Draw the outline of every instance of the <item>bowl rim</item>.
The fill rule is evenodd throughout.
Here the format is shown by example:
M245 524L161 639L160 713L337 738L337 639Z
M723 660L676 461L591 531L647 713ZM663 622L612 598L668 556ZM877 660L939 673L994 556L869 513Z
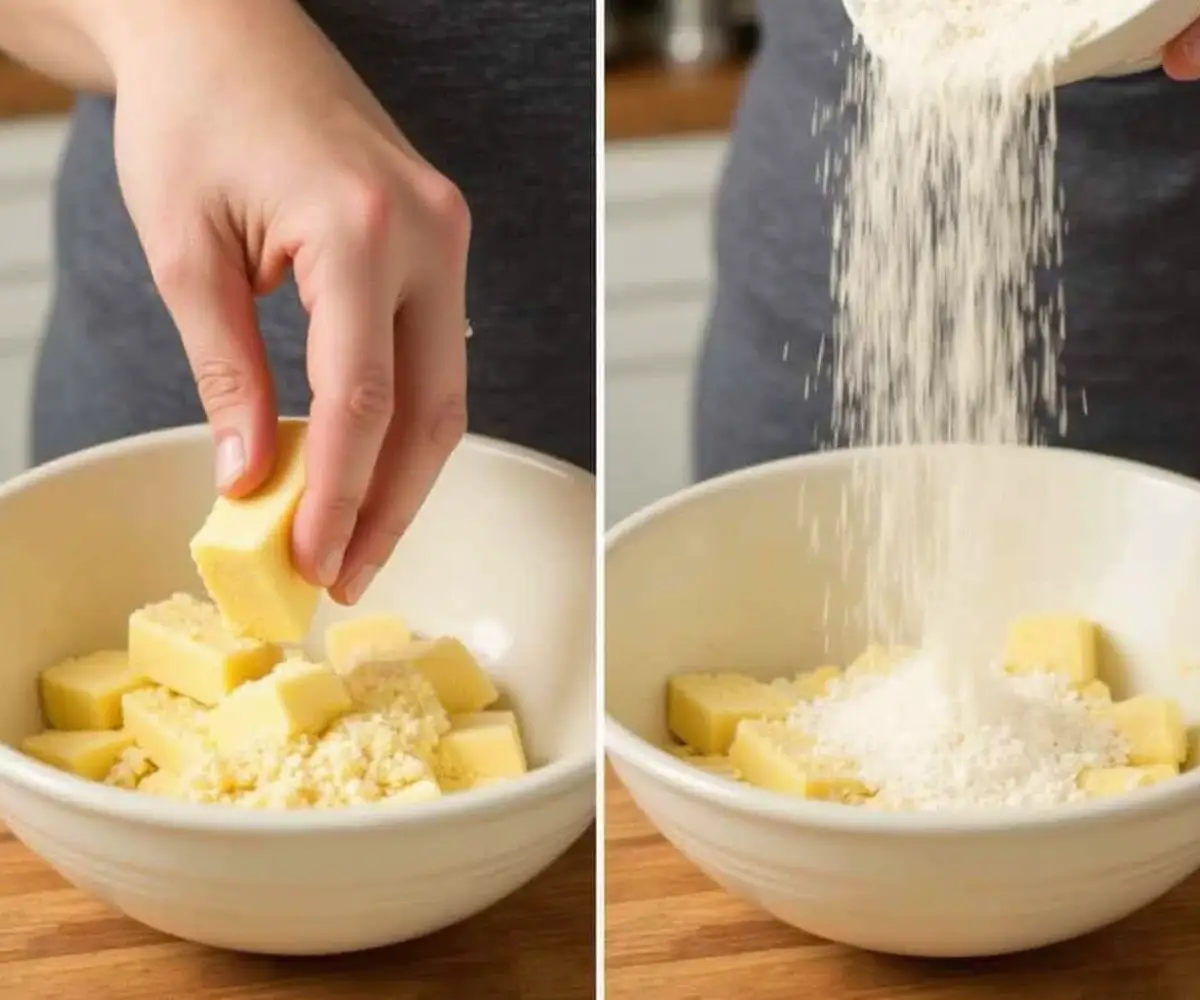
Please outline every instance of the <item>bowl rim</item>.
M1135 795L1032 808L933 812L852 809L842 804L802 799L737 784L692 767L633 732L608 711L605 697L604 739L607 755L683 795L702 799L744 816L764 818L791 826L831 832L909 836L979 836L1026 832L1048 827L1065 828L1105 821L1134 821L1175 810L1186 800L1200 800L1200 771L1183 772L1178 778L1140 790ZM950 443L829 449L752 465L692 485L656 501L618 522L604 534L604 557L632 535L664 515L707 496L728 492L751 483L794 474L796 470L824 465L848 465L881 454L941 455L963 450L1021 453L1026 460L1121 468L1161 484L1200 494L1200 481L1133 460L1057 446L982 445Z
M385 802L321 810L256 810L215 806L139 795L67 774L21 753L17 748L0 742L0 781L72 808L160 828L245 835L305 835L335 831L365 831L403 826L420 827L468 817L479 819L510 811L514 807L528 808L595 780L596 750L594 742L588 749L567 754L514 780L424 802L405 803L402 808L389 808ZM201 423L157 430L96 445L30 469L0 484L0 502L41 482L125 454L162 448L211 436L209 425ZM498 439L468 432L457 448L507 457L584 486L595 493L595 475L568 462ZM597 659L593 652L593 679Z

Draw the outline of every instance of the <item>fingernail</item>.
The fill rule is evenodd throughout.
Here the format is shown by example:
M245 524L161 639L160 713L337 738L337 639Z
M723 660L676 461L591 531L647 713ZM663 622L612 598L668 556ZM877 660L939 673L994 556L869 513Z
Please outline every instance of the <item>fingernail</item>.
M326 556L319 569L319 582L327 589L336 582L340 574L345 551L336 548Z
M345 588L346 601L350 604L356 604L370 586L378 572L378 567L368 565L363 567L354 574L348 582Z
M216 476L218 490L223 491L235 485L243 476L246 470L246 460L245 451L240 436L235 433L229 433L218 441L216 452Z

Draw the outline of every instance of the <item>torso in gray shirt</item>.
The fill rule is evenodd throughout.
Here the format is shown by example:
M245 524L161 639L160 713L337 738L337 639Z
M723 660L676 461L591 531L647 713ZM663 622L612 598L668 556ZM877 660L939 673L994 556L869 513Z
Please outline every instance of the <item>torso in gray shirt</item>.
M1071 410L1066 444L1134 458L1200 476L1200 161L1200 84L1177 84L1156 72L1071 86L1058 93L1060 147L1057 161L1067 205L1065 281L1068 334L1061 362ZM814 448L830 440L828 378L805 400L805 377L813 371L819 341L831 328L829 204L812 179L828 141L810 136L813 102L831 103L840 95L846 60L832 57L850 38L841 0L759 0L765 40L743 97L717 205L717 285L698 382L696 422L696 473L701 477Z
M471 429L534 447L592 469L595 457L595 32L594 5L588 0L474 0L466 5L442 0L309 0L304 5L419 149L463 190L473 211L467 306L476 334L469 347ZM113 103L89 96L78 103L58 184L56 239L59 267L53 304L37 372L32 456L39 462L102 441L160 427L201 421L204 417L176 331L152 284L143 254L120 196L113 159ZM304 414L310 401L304 366L306 320L292 283L260 302L260 314L284 413Z

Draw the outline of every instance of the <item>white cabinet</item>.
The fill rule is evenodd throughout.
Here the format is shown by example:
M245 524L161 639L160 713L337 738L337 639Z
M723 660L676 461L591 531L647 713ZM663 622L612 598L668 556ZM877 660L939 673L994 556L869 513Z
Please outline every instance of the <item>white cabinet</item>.
M712 271L711 205L725 153L726 139L722 137L610 144L606 152L605 335L606 365L605 418L605 482L606 520L610 525L656 499L682 488L691 481L691 419L693 371L707 313Z
M26 467L30 393L37 346L50 296L52 277L52 194L54 177L65 136L65 119L53 118L0 123L0 480L9 478Z

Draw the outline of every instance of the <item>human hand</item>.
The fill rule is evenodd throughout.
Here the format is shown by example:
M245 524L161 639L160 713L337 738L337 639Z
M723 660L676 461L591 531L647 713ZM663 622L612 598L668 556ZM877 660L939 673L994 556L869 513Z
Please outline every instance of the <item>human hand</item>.
M345 604L357 601L411 521L466 426L465 287L470 217L459 190L414 150L356 75L292 0L158 0L134 5L127 24L114 24L106 37L117 92L116 151L120 184L160 292L178 327L217 443L217 485L229 495L245 495L263 482L272 467L277 412L273 387L256 319L254 296L277 288L291 265L309 319L307 363L313 397L307 447L308 485L295 519L293 551L299 570Z
M1167 46L1163 53L1163 67L1165 72L1174 79L1181 81L1192 81L1200 79L1200 22L1197 22Z

